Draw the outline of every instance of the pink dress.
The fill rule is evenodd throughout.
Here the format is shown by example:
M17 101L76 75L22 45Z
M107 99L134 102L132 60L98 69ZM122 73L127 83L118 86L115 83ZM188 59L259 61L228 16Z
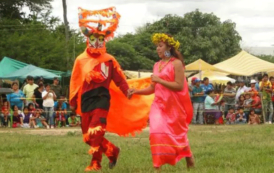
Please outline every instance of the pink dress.
M152 105L149 117L150 119L150 142L152 155L153 165L155 167L159 167L165 164L175 165L179 160L185 157L191 157L192 155L189 145L189 142L187 136L188 126L191 121L193 113L193 110L188 90L188 86L186 78L184 82L184 87L182 91L173 91L165 87L160 84L155 84L155 98ZM153 72L154 74L167 81L175 81L175 74L174 67L172 62L176 58L172 58L170 62L164 67L161 72L158 71L160 63L159 62L155 64Z

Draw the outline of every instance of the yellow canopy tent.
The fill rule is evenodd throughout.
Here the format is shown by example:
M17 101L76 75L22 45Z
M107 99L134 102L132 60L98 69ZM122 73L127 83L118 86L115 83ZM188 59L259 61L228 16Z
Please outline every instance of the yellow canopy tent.
M208 77L210 82L214 84L214 83L219 84L225 84L229 81L233 82L233 84L236 80L232 78L228 77L227 78L228 73L224 73L213 71L202 71L201 74L201 78ZM200 73L197 74L192 77L194 77L199 78L200 74Z
M274 67L274 64L260 59L250 54L245 51L241 51L240 53L231 58L219 63L215 64L214 67L221 69L222 69L227 72L234 75L246 76L250 76L256 73L263 72L273 71Z
M188 71L195 71L193 70L200 71L213 71L222 72L226 73L226 71L216 67L206 62L201 59L199 59L195 61L187 65L186 64L185 70Z

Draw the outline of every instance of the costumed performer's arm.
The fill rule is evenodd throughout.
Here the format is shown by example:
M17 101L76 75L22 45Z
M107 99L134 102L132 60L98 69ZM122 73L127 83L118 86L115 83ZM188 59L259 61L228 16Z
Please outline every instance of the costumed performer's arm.
M77 57L74 63L74 66L71 75L70 85L69 92L69 100L70 110L74 113L77 107L78 92L80 92L79 90L81 83L82 76L81 75L81 68L78 57Z
M113 67L112 79L116 85L123 93L127 98L127 96L129 87L127 83L125 78L121 75L123 75L121 70L120 67L115 67L114 69Z
M170 82L162 79L159 77L155 75L152 75L151 79L152 81L160 84L171 90L175 91L179 91L183 90L185 76L184 75L184 68L182 62L179 60L177 59L173 61L174 68L175 72L175 80L174 82Z

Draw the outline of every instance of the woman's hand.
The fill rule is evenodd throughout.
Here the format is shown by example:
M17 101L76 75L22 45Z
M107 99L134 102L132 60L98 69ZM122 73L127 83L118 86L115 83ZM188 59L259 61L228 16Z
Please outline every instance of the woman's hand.
M158 76L153 74L152 76L151 74L151 81L157 83L161 83L162 79Z

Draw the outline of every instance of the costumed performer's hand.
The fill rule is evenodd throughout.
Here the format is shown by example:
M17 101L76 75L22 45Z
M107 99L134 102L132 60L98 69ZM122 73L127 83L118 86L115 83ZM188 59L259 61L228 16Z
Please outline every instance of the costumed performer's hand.
M128 89L127 99L128 98L129 100L136 91L136 89L132 88Z
M162 80L159 76L152 74L151 77L151 81L156 83L160 83Z

